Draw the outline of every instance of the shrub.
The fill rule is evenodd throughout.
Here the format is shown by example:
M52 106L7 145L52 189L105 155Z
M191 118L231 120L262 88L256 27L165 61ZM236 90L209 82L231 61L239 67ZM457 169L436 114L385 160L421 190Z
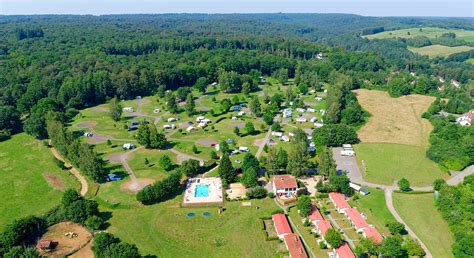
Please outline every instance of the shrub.
M276 196L275 195L273 192L269 192L267 196L272 199Z
M322 249L326 249L326 243L324 241L320 241L319 244L319 248Z
M403 178L399 180L398 183L397 183L400 189L400 190L405 191L409 191L410 189L410 185L409 181L405 178Z
M94 216L89 217L85 222L85 226L91 230L99 230L102 226L104 222L102 218L99 217L94 215Z
M246 196L250 199L261 199L266 197L267 195L267 191L264 187L260 186L258 186L250 189L246 192Z

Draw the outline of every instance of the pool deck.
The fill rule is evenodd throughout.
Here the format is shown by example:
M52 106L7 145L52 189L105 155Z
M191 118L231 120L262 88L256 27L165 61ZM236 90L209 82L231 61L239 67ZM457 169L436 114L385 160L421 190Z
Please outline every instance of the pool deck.
M186 188L184 193L182 205L185 206L195 206L211 204L223 204L224 197L223 193L222 180L218 177L208 177L204 178L190 178L186 183ZM209 185L209 190L207 198L203 196L197 197L195 196L196 188L197 185Z

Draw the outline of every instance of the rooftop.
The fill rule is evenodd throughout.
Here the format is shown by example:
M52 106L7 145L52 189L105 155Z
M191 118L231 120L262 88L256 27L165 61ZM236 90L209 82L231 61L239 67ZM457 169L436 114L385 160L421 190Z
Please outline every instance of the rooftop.
M313 205L312 210L309 216L308 217L310 221L313 221L324 220L324 219L321 214L319 210L314 206Z
M323 220L318 220L320 221L316 221L316 225L320 231L322 236L325 236L326 232L333 227L332 226L329 221Z
M279 235L289 234L293 232L292 231L288 223L286 216L283 214L274 214L273 216L272 214L272 219L274 222L277 233Z
M378 232L378 230L372 227L368 227L364 229L363 230L366 237L367 238L371 238L377 243L381 243L383 239L382 235Z
M336 253L338 254L339 258L355 258L355 256L347 243L343 243L341 246L336 249Z
M290 175L275 175L272 180L273 180L274 183L276 188L297 188L297 183L294 177Z
M345 196L340 193L334 192L330 192L332 193L329 193L330 198L334 201L337 208L342 209L347 209L351 208L349 204L346 201L344 197Z
M284 236L284 240L287 247L289 251L290 255L291 258L304 258L308 257L299 237L298 234L292 233Z
M346 210L346 213L348 217L352 222L357 229L360 229L368 227L368 225L367 223L356 209L352 208L350 208Z

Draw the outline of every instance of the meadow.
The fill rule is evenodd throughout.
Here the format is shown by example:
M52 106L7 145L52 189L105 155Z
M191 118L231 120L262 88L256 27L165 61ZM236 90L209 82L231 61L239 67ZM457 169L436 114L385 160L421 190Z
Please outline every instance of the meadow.
M468 63L474 64L474 58L471 58L466 60L464 61Z
M428 146L428 140L429 134L433 128L429 121L421 118L422 113L427 110L430 105L434 100L434 97L418 95L411 95L394 98L390 97L387 92L375 90L360 89L355 91L358 100L362 107L370 113L371 115L367 122L358 132L358 136L362 143L389 143L406 144L420 146Z
M442 217L435 207L434 195L430 193L428 194L409 194L393 193L393 202L396 209L399 214L408 225L424 243L433 255L435 257L453 257L451 250L451 246L453 242L453 237L446 221Z
M354 146L357 156L359 167L362 168L362 160L364 161L367 169L365 173L361 171L362 174L367 181L375 183L390 185L402 178L408 179L412 186L426 186L431 185L434 180L438 178L448 179L448 175L439 168L437 164L426 157L425 148L411 145L376 143L361 143Z
M447 57L453 54L464 52L474 49L474 47L466 46L457 46L453 47L436 44L435 45L431 45L422 47L420 48L412 47L408 47L408 50L417 54L429 56L430 58L441 57Z
M0 229L8 223L15 219L29 215L40 215L52 208L53 206L58 205L62 196L62 192L69 188L79 189L79 182L68 171L60 169L53 161L53 156L50 151L43 143L24 133L13 135L11 139L0 143L0 174L1 178L0 183Z
M414 28L402 29L391 31L387 31L371 35L363 36L369 39L374 39L397 38L412 38L418 36L424 36L430 38L434 38L441 37L442 34L447 33L455 33L457 39L464 40L468 42L474 42L474 31L463 30L453 29L449 29L430 27L423 27L419 28Z

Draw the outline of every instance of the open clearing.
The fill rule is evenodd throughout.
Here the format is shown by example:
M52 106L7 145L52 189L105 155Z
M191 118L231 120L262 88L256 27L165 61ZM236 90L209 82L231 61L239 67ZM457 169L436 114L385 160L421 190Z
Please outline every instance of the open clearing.
M47 252L42 252L40 253L47 256L58 257L63 257L72 253L80 249L86 245L92 238L92 234L89 232L82 226L78 224L70 222L62 222L48 227L47 231L41 238L41 240L48 240L52 241L57 244L53 251ZM77 237L70 238L64 234L70 232L77 233Z
M21 133L4 142L0 142L0 229L8 223L12 222L13 219L35 214L40 215L59 203L62 196L62 191L69 188L79 189L79 183L68 171L60 170L53 161L53 157L51 153L43 143L24 133Z
M408 50L415 53L422 55L426 55L430 57L430 58L439 57L446 57L456 53L459 53L468 51L474 49L474 47L466 46L461 46L451 47L442 45L434 44L436 45L432 45L419 48L413 47L408 47Z
M420 28L415 28L403 29L391 31L387 31L371 35L363 36L369 39L373 39L396 38L412 38L418 36L425 36L429 38L434 38L441 37L445 33L456 33L456 39L460 39L469 42L474 42L474 31L463 30L453 29L448 29L432 27L422 27L420 32Z
M357 158L362 175L364 179L370 182L382 184L391 185L396 181L404 177L408 179L413 186L424 186L431 185L434 180L438 178L448 179L448 175L440 170L437 164L427 158L423 147L397 144L372 143L368 144L362 144L353 145L357 154ZM367 169L365 173L362 165L362 160L364 161Z
M474 58L471 58L466 60L464 61L468 63L474 64Z
M453 257L451 250L451 246L453 242L453 238L447 223L436 209L433 194L406 194L394 193L393 198L394 206L399 214L408 225L425 244L434 257Z
M434 100L434 97L418 95L410 95L397 98L391 98L388 93L383 91L361 89L356 91L357 98L363 108L368 111L371 115L368 121L357 133L362 143L391 143L406 144L420 146L427 146L429 133L431 132L432 126L428 120L421 118L422 113L427 110L430 105Z

